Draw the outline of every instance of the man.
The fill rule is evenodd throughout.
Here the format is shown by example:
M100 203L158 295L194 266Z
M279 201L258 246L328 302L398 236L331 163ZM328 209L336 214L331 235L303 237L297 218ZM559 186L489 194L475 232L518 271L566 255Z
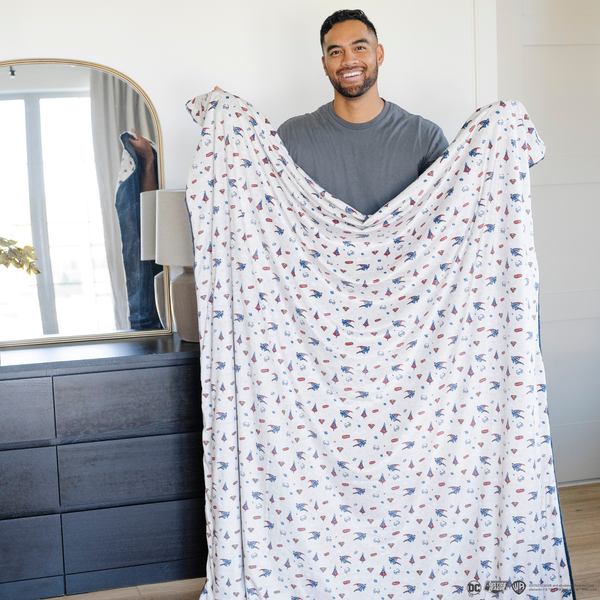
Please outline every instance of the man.
M362 10L340 10L328 17L322 25L320 36L323 54L322 61L325 73L334 88L334 100L312 113L292 118L281 125L277 131L295 162L321 186L363 214L373 214L407 187L446 149L448 143L441 129L433 123L419 116L413 115L379 96L377 84L378 70L384 59L384 49L378 42L375 28Z

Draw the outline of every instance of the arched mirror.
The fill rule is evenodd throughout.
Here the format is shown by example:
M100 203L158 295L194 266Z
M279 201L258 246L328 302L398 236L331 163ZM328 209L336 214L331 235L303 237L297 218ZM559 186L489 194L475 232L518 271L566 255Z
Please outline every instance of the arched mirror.
M163 179L161 134L156 112L143 90L121 73L95 64L58 60L22 60L0 63L0 237L19 247L34 246L39 274L29 274L13 266L0 269L0 346L171 333L171 320L168 297L168 269L140 259L139 204L141 191L159 188Z

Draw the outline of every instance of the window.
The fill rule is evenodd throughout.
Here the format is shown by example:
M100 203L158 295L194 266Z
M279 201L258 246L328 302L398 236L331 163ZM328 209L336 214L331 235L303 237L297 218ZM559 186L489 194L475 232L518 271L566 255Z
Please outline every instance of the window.
M19 95L3 96L0 102L0 129L4 143L0 149L0 235L17 240L20 245L31 245L35 247L41 275L29 276L12 268L2 275L3 292L0 297L0 334L2 339L12 339L50 334L73 335L114 330L115 326L93 149L89 96L79 93L25 93Z

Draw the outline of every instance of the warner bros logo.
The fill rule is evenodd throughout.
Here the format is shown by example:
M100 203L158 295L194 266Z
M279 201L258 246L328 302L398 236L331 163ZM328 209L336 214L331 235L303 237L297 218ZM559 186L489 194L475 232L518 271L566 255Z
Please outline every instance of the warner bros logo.
M520 581L517 581L513 582L511 586L513 591L518 595L522 594L525 590L526 588L526 584L522 581L518 580Z

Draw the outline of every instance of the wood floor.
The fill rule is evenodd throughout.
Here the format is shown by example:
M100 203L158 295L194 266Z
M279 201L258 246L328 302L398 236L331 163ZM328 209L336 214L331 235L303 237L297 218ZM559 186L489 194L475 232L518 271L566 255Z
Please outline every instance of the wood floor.
M195 579L157 584L117 589L78 595L65 596L49 599L52 600L198 600L205 581L202 577L201 579Z
M600 600L600 483L559 488L564 528L569 551L577 600ZM72 596L62 600L197 600L204 583L204 579L189 580L119 589ZM60 598L50 600L61 600Z
M564 530L570 556L576 600L600 600L600 483L559 488Z

